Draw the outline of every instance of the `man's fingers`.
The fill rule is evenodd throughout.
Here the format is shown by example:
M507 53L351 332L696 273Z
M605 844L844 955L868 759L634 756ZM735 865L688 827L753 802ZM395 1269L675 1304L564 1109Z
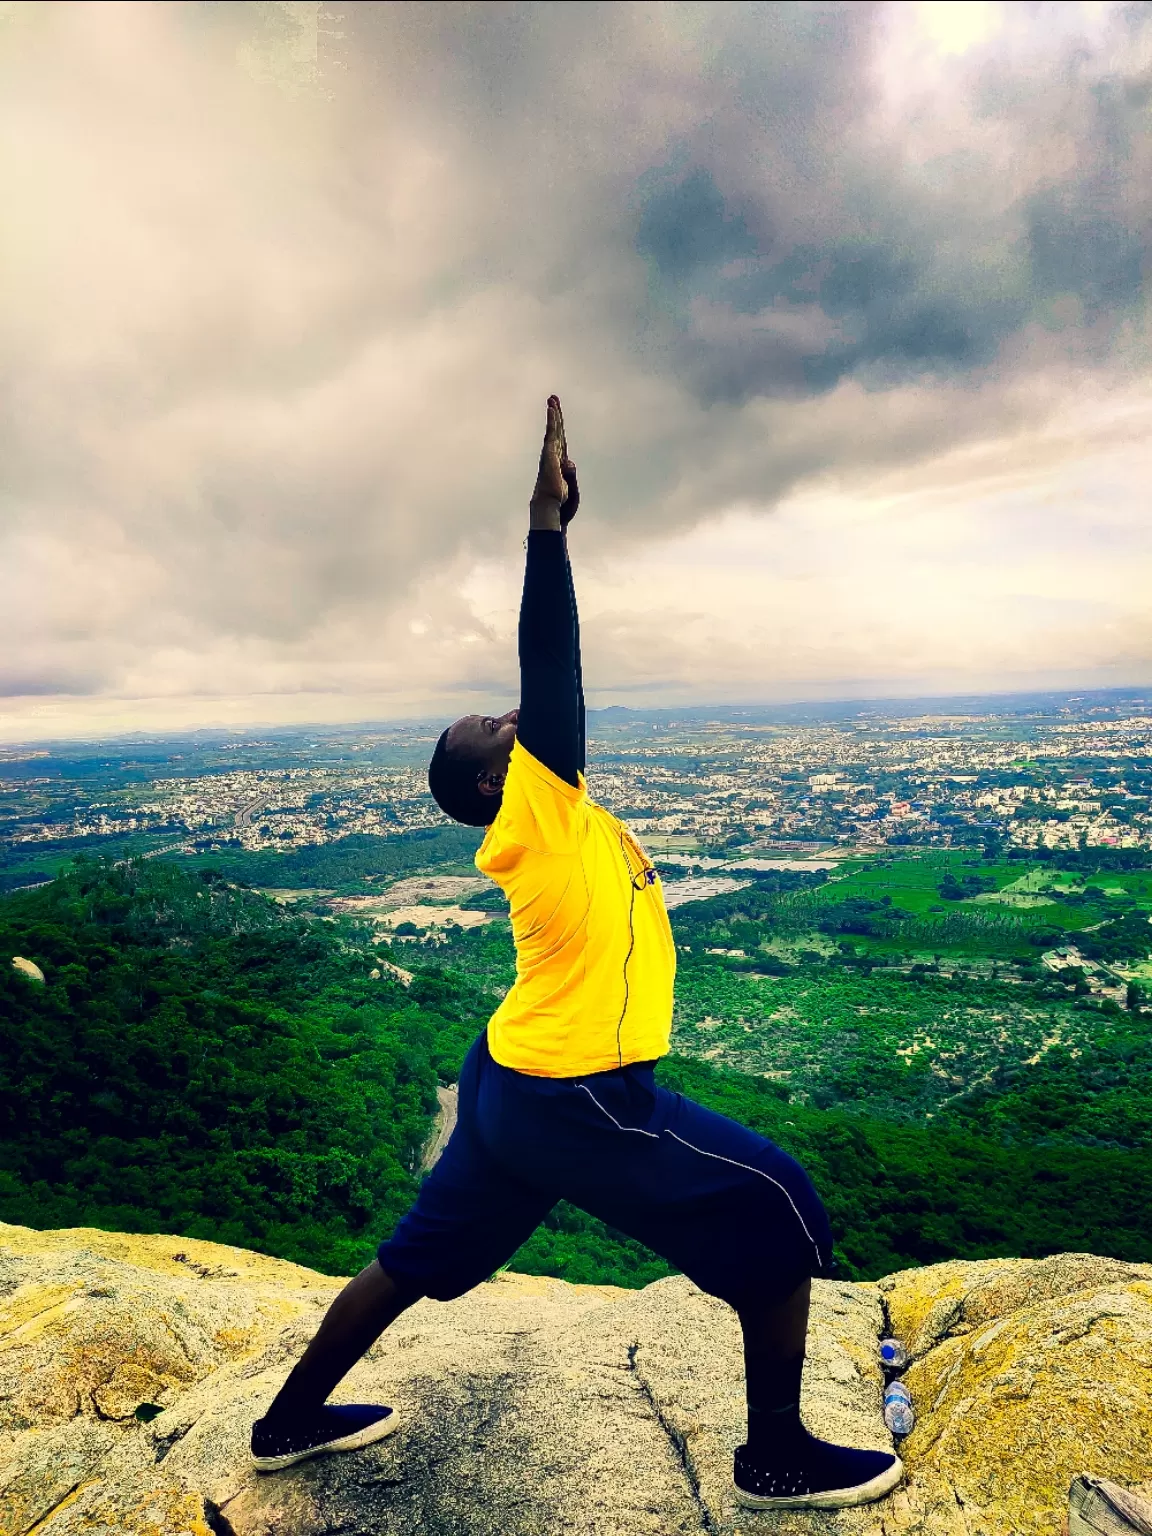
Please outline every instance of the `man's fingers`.
M548 399L548 429L550 434L554 432L557 445L558 455L562 463L567 457L566 438L561 403L558 396L552 394Z
M545 463L551 450L558 450L558 440L559 436L556 411L550 398L548 405L546 426L541 455L541 466Z
M563 504L562 519L565 525L576 515L580 501L580 493L577 478L575 464L569 459L565 457L561 465L561 471L567 490L567 494Z
M550 395L547 404L547 425L541 453L537 486L537 494L549 496L564 504L569 494L567 482L561 466L567 460L562 413L558 396Z
M558 446L558 434L556 413L551 396L548 402L546 428L541 453L540 465L542 472L548 461L551 451L556 451Z

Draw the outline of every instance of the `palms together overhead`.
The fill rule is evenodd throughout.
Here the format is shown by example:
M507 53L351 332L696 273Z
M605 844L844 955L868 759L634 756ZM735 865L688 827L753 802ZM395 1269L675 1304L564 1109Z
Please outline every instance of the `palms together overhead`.
M546 498L559 502L562 509L562 521L566 524L575 514L579 500L575 465L568 456L566 438L561 404L557 396L551 395L547 404L547 424L533 499Z

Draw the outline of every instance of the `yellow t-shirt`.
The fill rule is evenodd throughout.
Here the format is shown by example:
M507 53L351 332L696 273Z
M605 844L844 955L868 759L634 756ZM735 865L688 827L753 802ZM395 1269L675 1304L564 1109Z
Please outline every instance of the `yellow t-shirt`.
M676 951L659 881L645 853L621 822L589 798L582 774L578 789L558 777L517 742L513 748L501 806L475 858L476 867L495 881L508 897L517 956L517 980L488 1024L488 1046L497 1063L531 1075L567 1078L660 1057L669 1050Z

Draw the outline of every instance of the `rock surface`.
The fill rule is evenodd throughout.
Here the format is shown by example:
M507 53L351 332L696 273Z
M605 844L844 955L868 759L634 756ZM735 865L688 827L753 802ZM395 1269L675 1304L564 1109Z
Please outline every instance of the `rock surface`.
M1152 1501L1140 1498L1106 1479L1079 1475L1070 1487L1068 1519L1060 1536L1152 1536Z
M877 1338L893 1332L914 1356L906 1375L920 1417L900 1452L909 1467L906 1484L880 1503L834 1514L768 1514L743 1511L731 1497L731 1453L744 1431L742 1358L735 1314L679 1276L635 1292L504 1273L452 1304L424 1300L404 1314L336 1393L342 1400L391 1402L401 1419L396 1434L363 1452L321 1459L266 1477L249 1469L246 1438L341 1282L250 1252L185 1239L78 1231L41 1233L0 1224L0 1536L412 1536L751 1536L757 1532L867 1536L1057 1536L1075 1474L1099 1474L1139 1493L1152 1493L1152 1387L1152 1267L1081 1255L936 1265L867 1284L816 1282L802 1412L814 1433L867 1447L891 1446L881 1415Z

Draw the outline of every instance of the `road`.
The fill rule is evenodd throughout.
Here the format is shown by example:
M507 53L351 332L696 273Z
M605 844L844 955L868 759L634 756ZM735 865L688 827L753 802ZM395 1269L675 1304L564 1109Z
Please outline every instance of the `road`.
M427 1144L418 1170L421 1174L427 1172L437 1161L449 1138L456 1123L458 1091L456 1086L449 1087L437 1086L437 1094L440 1106L432 1134Z

